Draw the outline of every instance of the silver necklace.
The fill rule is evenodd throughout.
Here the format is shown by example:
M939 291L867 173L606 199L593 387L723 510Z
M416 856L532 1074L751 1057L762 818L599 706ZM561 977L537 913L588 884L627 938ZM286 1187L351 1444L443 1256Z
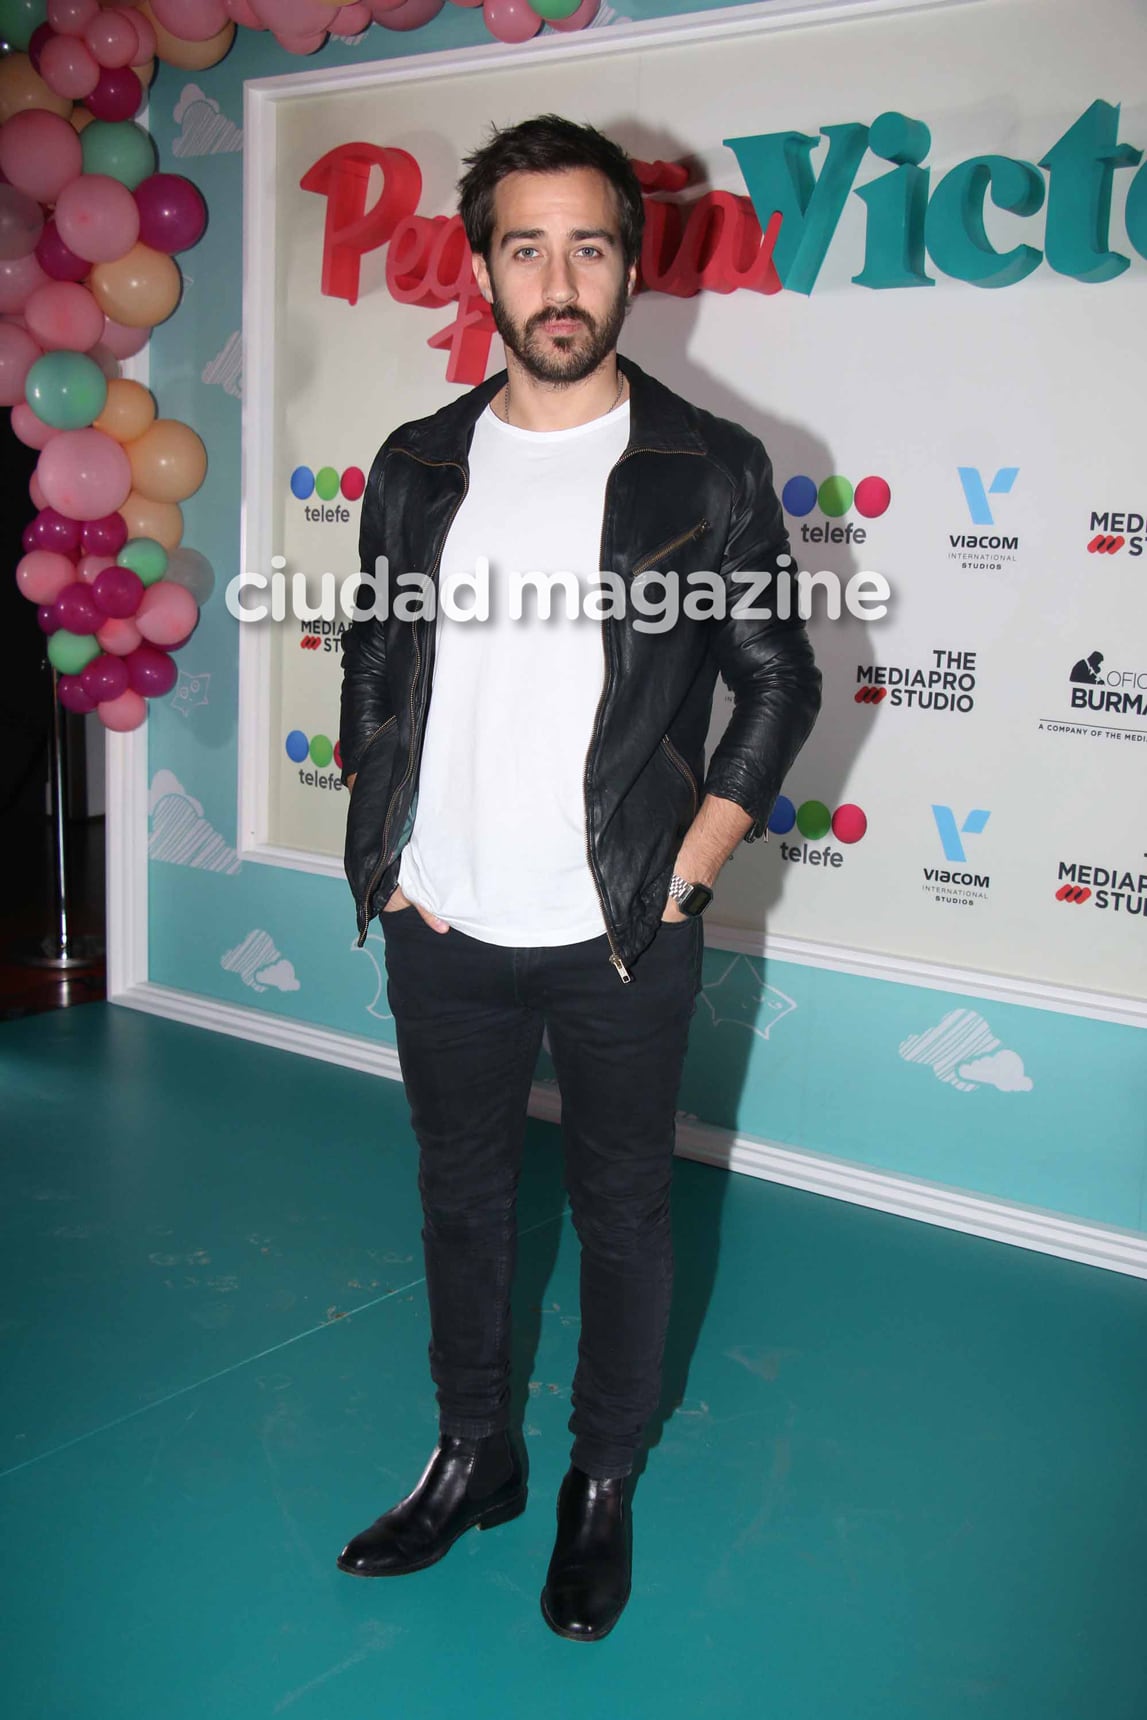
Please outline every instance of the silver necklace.
M621 400L625 384L625 375L619 371L619 384L617 394L614 400L606 415L616 409ZM509 377L504 389L505 397L502 415L504 421L510 426L511 422L509 415L510 395Z

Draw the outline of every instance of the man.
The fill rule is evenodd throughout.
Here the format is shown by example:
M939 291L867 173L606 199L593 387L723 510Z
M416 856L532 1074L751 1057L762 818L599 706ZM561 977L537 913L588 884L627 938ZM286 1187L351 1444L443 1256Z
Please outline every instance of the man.
M737 571L772 572L788 546L764 448L742 428L690 405L615 351L636 280L644 214L639 184L625 152L595 129L549 114L502 131L467 160L459 198L476 278L504 342L507 369L430 416L396 429L375 458L363 502L360 549L363 569L387 568L393 598L402 573L428 573L444 596L488 562L491 618L356 621L345 637L341 748L349 801L346 860L363 941L371 914L380 912L399 1054L416 1134L439 1440L415 1489L342 1550L340 1568L359 1575L399 1575L435 1563L465 1529L503 1523L525 1508L520 1448L507 1426L515 1200L529 1089L544 1028L561 1088L567 1188L581 1248L581 1328L569 1426L574 1439L541 1606L548 1625L571 1640L600 1640L616 1623L630 1591L629 1479L659 1393L673 1269L669 1208L676 1098L702 964L701 912L737 843L761 836L777 793L819 710L820 677L800 620L736 618ZM522 570L574 573L589 594L610 574L630 604L509 620L496 607ZM728 602L724 613L652 628L638 601L642 577L701 570ZM704 747L718 670L735 695L729 726L704 773Z

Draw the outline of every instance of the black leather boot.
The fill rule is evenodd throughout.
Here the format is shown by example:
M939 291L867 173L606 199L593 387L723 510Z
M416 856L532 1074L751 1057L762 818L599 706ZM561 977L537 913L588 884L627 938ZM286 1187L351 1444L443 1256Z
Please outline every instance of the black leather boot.
M348 1543L336 1560L340 1569L358 1576L390 1576L411 1573L439 1561L463 1532L472 1527L491 1528L518 1516L526 1506L526 1485L523 1465L507 1430L476 1441L442 1434L417 1485L411 1493Z
M571 1465L560 1487L557 1508L558 1527L555 1544L541 1598L542 1613L550 1627L565 1638L583 1641L600 1640L613 1628L629 1597L631 1582L631 1527L626 1493L629 1477L593 1479Z

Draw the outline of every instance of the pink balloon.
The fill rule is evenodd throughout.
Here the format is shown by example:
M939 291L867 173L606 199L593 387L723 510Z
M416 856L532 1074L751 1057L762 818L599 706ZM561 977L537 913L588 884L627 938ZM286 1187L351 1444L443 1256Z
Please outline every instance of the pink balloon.
M120 513L113 513L101 518L84 522L81 531L81 542L85 555L106 556L115 557L126 542L128 535L126 523Z
M385 28L400 31L406 31L419 28L437 16L445 4L445 0L404 0L401 5L380 15L377 21ZM538 17L537 24L540 29L542 20ZM525 5L525 0L520 0L521 4Z
M267 28L254 11L250 0L224 0L225 7L228 17L241 27L261 31Z
M50 278L41 267L35 253L29 255L0 260L0 315L21 314L31 293L49 283Z
M110 350L100 342L95 345L89 349L87 354L99 367L107 380L112 380L121 376L120 362Z
M165 651L147 644L142 644L127 659L126 665L132 688L143 696L150 697L160 696L170 690L178 678L178 667L170 655Z
M53 436L59 433L56 429L44 423L27 403L22 399L12 405L11 422L13 431L20 441L27 446L37 450L42 449Z
M53 604L62 591L75 581L76 570L68 556L42 549L34 549L18 561L15 572L16 582L22 595L31 602L38 604Z
M123 659L117 655L101 653L81 670L81 680L84 691L97 703L117 698L129 688L129 674Z
M125 657L139 648L142 642L142 636L133 621L122 619L108 619L96 632L95 637L103 650L113 655Z
M137 57L140 45L138 32L131 16L123 9L102 12L85 27L84 42L100 67L111 68L140 63Z
M372 21L371 11L365 0L353 0L353 3L342 5L330 27L331 33L342 38L354 37L368 29Z
M130 688L114 699L100 703L96 708L100 719L109 730L120 732L128 732L140 726L146 720L146 703L140 695Z
M187 41L204 41L220 33L228 23L228 12L222 0L151 0L151 9L158 23L180 39Z
M68 121L46 110L28 108L13 114L0 128L0 169L9 182L41 203L53 205L64 186L83 170L80 137Z
M27 375L32 365L42 355L42 349L32 334L13 323L0 322L0 406L13 406L23 401Z
M382 15L395 10L405 2L405 0L366 0L376 21L381 21Z
M155 173L140 183L133 192L139 220L139 239L151 248L169 254L185 250L197 243L206 228L207 211L204 199L194 184L183 176L167 173Z
M276 35L276 41L285 51L300 56L309 56L322 48L326 40L326 32L318 32L308 35Z
M47 0L47 21L52 30L61 35L82 36L87 26L99 15L99 0Z
M84 689L81 675L60 675L57 681L57 694L60 702L66 709L85 715L95 709L95 705Z
M41 52L40 76L56 94L74 101L83 101L95 88L100 78L100 66L83 40L73 36L53 35Z
M138 575L128 568L116 565L105 569L99 574L92 587L92 594L97 605L104 615L111 618L124 619L133 617L140 605L144 587Z
M90 270L91 264L71 251L60 236L54 219L48 219L36 248L36 258L47 277L58 280L78 282L85 280ZM84 175L74 183L82 183Z
M91 293L83 286L76 283L51 281L30 294L25 306L25 314L30 332L46 350L66 350L85 352L99 340L103 332L105 317Z
M338 9L338 5L324 0L252 0L252 8L265 24L279 36L307 36L327 31Z
M0 183L0 258L12 259L33 253L42 234L44 219L39 203L32 197L10 185Z
M186 588L164 579L146 588L134 620L144 638L152 644L163 646L181 642L194 628L199 612L194 598Z
M33 505L42 512L49 506L48 499L44 491L38 474L34 471L28 485L29 495Z
M76 574L83 583L94 586L101 573L111 566L118 565L113 554L90 552L82 555L76 569Z
M583 0L576 10L563 20L547 20L551 28L566 32L580 30L590 23L600 9L601 0Z
M56 205L54 218L60 238L76 256L91 263L117 260L130 250L140 236L140 217L135 197L122 182L105 175L84 173L63 189Z
M91 587L73 578L57 595L54 604L54 615L60 627L80 635L92 634L95 628L103 623L105 617L94 601Z
M131 327L118 323L109 318L105 318L103 330L99 338L101 343L117 358L124 359L134 356L144 348L153 330L149 326Z
M97 120L112 123L128 121L134 118L143 104L144 95L142 82L133 69L123 67L103 69L96 85L86 99L86 105Z
M139 44L137 55L132 59L131 64L136 67L145 65L156 56L158 44L154 27L150 19L144 14L132 9L127 13L136 31Z
M36 547L70 556L81 549L81 526L78 521L49 506L41 506L41 510L32 522L32 526L36 533Z
M64 431L53 438L41 453L34 480L39 482L48 505L80 521L96 519L118 510L131 491L132 479L130 462L124 449L110 437L92 428Z

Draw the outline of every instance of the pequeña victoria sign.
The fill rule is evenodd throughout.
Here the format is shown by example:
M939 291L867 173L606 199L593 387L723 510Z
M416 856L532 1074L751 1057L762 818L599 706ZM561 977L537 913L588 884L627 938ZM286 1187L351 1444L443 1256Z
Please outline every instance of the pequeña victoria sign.
M866 208L864 263L851 282L875 290L934 286L927 264L955 280L986 288L1013 286L1045 261L1058 274L1091 284L1111 280L1128 268L1129 257L1109 248L1111 196L1116 169L1139 167L1143 150L1118 140L1119 106L1096 99L1052 145L1037 164L989 153L958 163L931 188L931 169L923 164L932 142L928 125L897 112L884 112L869 125L848 123L821 128L829 148L816 175L809 160L819 138L792 131L724 139L739 165L749 196L711 189L678 201L690 183L684 162L633 162L645 196L646 224L638 289L689 298L701 291L812 292L850 193ZM447 380L472 385L485 378L494 323L475 282L460 217L417 215L423 180L417 161L407 150L354 141L330 149L302 175L301 189L326 197L321 293L357 303L362 256L386 245L386 290L399 303L434 309L456 304L454 320L426 343L447 352ZM989 239L984 218L986 201L1012 216L1030 218L1046 206L1043 251L1025 241L1001 251ZM1123 219L1128 243L1147 258L1147 166L1140 167L1128 186ZM866 153L889 165L889 172L853 187ZM381 169L381 191L367 206L371 169Z

